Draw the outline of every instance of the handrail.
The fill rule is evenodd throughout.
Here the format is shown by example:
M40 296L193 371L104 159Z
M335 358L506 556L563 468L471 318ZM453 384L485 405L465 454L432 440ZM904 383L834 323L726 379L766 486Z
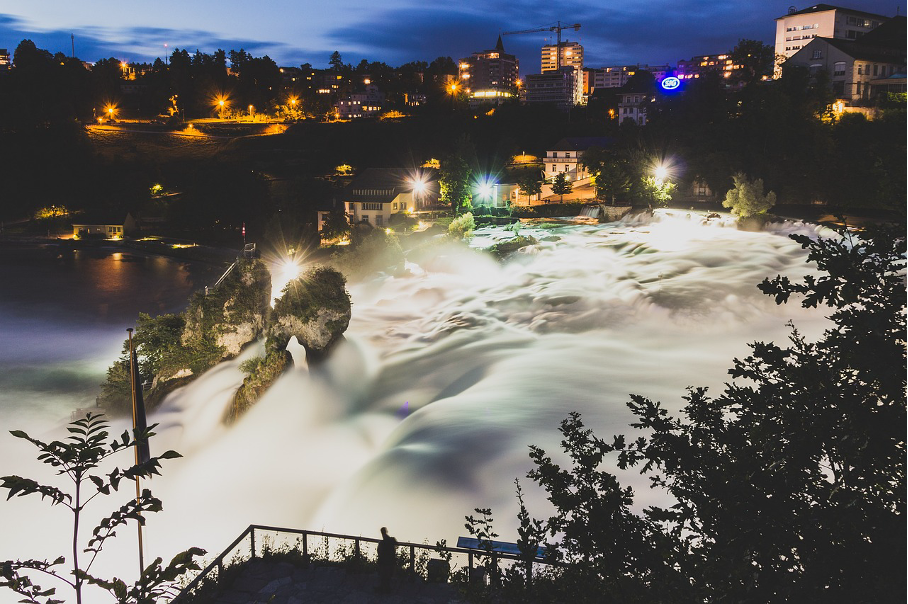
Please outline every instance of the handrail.
M215 284L212 289L216 289L226 278L238 264L235 260L226 270L218 280Z
M381 543L382 539L376 538L281 527L276 527L265 525L250 525L203 570L172 599L172 604L177 603L185 596L189 594L214 568L218 568L219 572L223 570L224 559L248 536L250 540L250 558L256 558L255 545L255 530L262 531L294 534L303 536L305 549L308 536L348 540L355 541L357 550L359 542L376 543ZM469 575L472 580L473 556L488 556L497 564L497 560L513 560L523 562L528 565L528 574L532 575L532 564L554 565L552 562L536 558L529 560L518 554L513 554L505 552L487 552L483 550L457 547L428 545L424 543L397 542L396 547L410 548L410 572L414 573L414 553L416 549L467 555L469 563Z

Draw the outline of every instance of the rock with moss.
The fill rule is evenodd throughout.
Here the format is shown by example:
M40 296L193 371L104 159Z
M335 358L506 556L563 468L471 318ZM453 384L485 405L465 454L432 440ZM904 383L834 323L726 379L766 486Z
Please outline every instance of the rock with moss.
M236 357L247 344L254 341L264 333L270 309L271 277L264 263L257 259L241 259L220 285L209 290L207 295L200 292L194 295L185 314L186 322L181 338L182 345L193 351L193 366L188 367L195 373L208 368L219 361Z
M488 251L500 259L524 247L537 244L538 242L534 237L519 235L511 239L497 243L489 247Z
M247 374L242 384L235 394L233 402L225 419L229 423L234 421L254 404L280 376L293 366L293 359L288 350L271 350L263 357L256 357L243 363L240 368Z
M351 313L350 299L345 287L346 279L338 270L323 266L313 266L302 276L288 283L274 307L266 344L269 351L283 350L291 338L295 337L306 350L309 358L318 358L324 355L335 342L339 340L349 324Z

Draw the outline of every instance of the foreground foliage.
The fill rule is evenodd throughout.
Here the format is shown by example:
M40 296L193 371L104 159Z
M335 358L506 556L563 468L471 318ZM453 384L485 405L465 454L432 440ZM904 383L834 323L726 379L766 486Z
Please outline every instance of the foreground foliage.
M756 341L748 358L735 360L729 373L735 380L713 399L704 388L689 388L681 417L671 417L661 404L633 394L629 406L638 420L631 425L646 434L631 440L615 435L610 443L595 436L575 412L560 425L570 466L561 468L542 448L530 448L536 468L528 474L545 489L558 512L543 525L548 536L555 539L548 552L563 566L550 581L541 581L532 590L535 601L614 602L890 602L905 601L905 438L906 410L905 237L891 230L875 230L862 239L817 240L792 235L825 274L796 283L783 276L764 280L759 289L782 304L796 293L805 307L829 306L832 325L818 342L809 342L793 328L788 347ZM673 497L675 505L633 510L634 492L602 467L608 459L622 469L636 468ZM539 528L521 506L521 535L543 536Z
M88 414L85 418L72 422L67 429L72 436L63 441L42 442L21 431L10 431L13 436L29 441L41 451L38 459L72 481L73 489L71 493L15 475L1 477L0 487L8 490L7 499L37 494L54 506L61 505L72 512L72 552L70 578L61 570L67 559L62 555L52 560L8 560L0 563L0 587L6 587L23 596L22 602L37 604L57 604L65 601L56 597L56 587L42 587L33 581L33 576L43 573L73 588L78 603L82 603L82 590L85 584L95 585L110 592L118 603L151 604L176 593L175 581L188 571L201 569L193 558L206 554L204 550L192 548L175 556L166 567L162 565L162 558L157 558L143 569L141 577L130 587L120 578L106 580L90 574L91 567L107 541L116 535L116 530L133 520L144 525L143 514L161 511L162 503L145 488L138 497L131 498L93 529L91 538L84 545L80 541L81 515L86 505L100 495L110 496L124 481L130 486L135 478L149 478L159 474L160 461L180 457L178 453L169 451L122 470L116 467L107 475L98 470L102 462L113 455L125 451L153 435L150 428L142 432L123 433L119 439L105 443L109 437L106 422L99 416ZM85 564L79 554L84 554L89 559Z

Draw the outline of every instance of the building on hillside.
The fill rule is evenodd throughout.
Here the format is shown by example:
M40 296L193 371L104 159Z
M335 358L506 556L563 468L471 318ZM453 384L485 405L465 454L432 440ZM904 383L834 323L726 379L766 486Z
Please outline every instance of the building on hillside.
M410 214L418 212L424 208L437 205L439 194L438 176L436 170L423 170L416 172L399 169L368 168L354 178L344 190L343 199L348 219L351 223L365 222L377 227L389 227L393 214Z
M660 81L666 77L672 70L671 65L653 65L655 66L637 64L637 65L604 67L602 68L588 70L590 74L589 82L590 90L588 94L590 94L597 89L608 88L619 88L624 86L630 78L639 71L647 71L653 74L656 81Z
M848 40L856 40L885 22L889 17L863 11L823 4L817 4L802 10L791 7L786 15L776 18L775 55L787 59L791 57L814 39L819 37ZM777 63L776 76L780 75L781 63Z
M474 53L469 57L460 60L458 78L462 87L468 94L472 105L489 102L497 104L506 99L513 98L517 93L519 74L519 62L516 56L505 52L500 34L495 48Z
M8 70L11 66L11 56L8 50L0 47L0 70Z
M681 80L699 78L704 75L711 72L719 73L723 78L729 78L737 71L743 69L743 66L735 64L730 53L719 54L695 56L690 60L679 60L677 65L676 76Z
M563 67L558 71L552 71L542 74L534 74L526 76L525 88L526 92L526 102L530 104L541 103L552 103L563 109L568 109L577 104L577 90L578 86L577 79L578 73L572 66Z
M382 111L385 96L374 84L369 84L361 91L350 94L335 103L336 116L340 119L352 119L368 117L377 117Z
M543 161L546 181L550 180L559 173L565 173L567 179L573 182L581 181L590 177L581 162L584 152L591 147L607 148L613 144L614 139L607 137L568 137L560 140L546 151L546 155Z
M565 41L558 44L543 45L541 53L541 74L556 73L567 67L573 68L574 73L573 80L574 86L571 104L575 105L583 103L584 97L583 57L584 55L583 46L576 42Z
M654 99L651 94L643 92L625 91L621 91L617 111L617 117L619 124L627 120L631 120L641 127L647 124L647 109Z
M828 73L834 95L852 105L869 105L880 92L904 92L906 69L906 46L908 42L905 17L894 17L874 30L857 40L849 40L821 37L813 39L791 57L785 64L808 68L813 76L820 71Z

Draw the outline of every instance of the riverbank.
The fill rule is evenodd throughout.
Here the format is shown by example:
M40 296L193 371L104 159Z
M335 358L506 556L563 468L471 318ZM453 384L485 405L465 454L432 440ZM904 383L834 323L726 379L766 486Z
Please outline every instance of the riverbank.
M136 240L127 239L121 240L96 240L86 239L80 240L24 235L1 235L0 240L0 247L52 246L67 250L105 250L121 252L126 251L167 257L185 261L198 262L214 265L221 265L231 262L242 255L242 250L230 248L217 247L160 238Z

